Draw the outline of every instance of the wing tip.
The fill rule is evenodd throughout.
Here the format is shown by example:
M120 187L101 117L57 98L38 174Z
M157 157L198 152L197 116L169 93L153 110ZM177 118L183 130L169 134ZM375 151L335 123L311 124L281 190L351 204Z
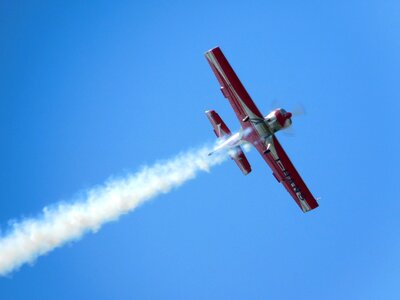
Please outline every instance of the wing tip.
M215 46L204 53L207 58L210 54L214 54L216 52L222 52L220 47L219 46Z
M306 213L311 211L319 207L319 205L320 204L316 203L312 206L308 205L310 206L306 208L301 207L302 211L304 212L302 213Z

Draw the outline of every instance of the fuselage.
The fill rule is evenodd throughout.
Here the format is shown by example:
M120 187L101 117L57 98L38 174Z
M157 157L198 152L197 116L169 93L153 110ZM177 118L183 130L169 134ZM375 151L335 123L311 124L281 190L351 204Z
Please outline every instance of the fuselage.
M287 128L291 126L292 122L291 118L292 114L283 109L279 108L272 111L261 121L261 119L253 123L253 126L250 126L244 129L240 128L239 132L232 134L221 140L219 145L213 151L218 151L222 149L228 150L241 145L249 142L250 133L255 129L259 134L261 139L266 139L280 130Z

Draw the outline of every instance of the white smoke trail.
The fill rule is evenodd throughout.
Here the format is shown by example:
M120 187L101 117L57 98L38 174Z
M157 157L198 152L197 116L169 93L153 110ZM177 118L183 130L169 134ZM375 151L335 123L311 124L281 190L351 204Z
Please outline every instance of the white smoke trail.
M42 215L37 218L27 219L13 225L9 233L0 237L0 275L5 275L20 267L23 263L31 263L39 256L47 253L69 241L78 239L88 231L97 232L103 224L117 219L122 215L134 209L142 203L160 194L169 192L172 188L180 186L186 181L194 178L199 171L209 171L210 167L225 161L226 155L207 156L211 149L205 147L200 149L182 154L168 161L144 168L138 173L119 179L110 180L103 185L89 190L81 201L69 204L60 204L51 208L44 208Z

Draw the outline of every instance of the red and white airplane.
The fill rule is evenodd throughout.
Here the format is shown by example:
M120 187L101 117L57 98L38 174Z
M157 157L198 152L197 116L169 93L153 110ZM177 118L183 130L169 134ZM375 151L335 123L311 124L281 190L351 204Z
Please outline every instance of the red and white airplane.
M280 144L275 135L277 131L289 127L292 123L292 114L280 108L274 110L264 117L254 103L232 68L219 47L215 47L204 54L219 82L224 97L228 99L241 125L239 132L232 134L229 129L218 114L213 109L205 112L212 125L215 133L220 140L220 144L210 154L220 150L227 150L229 154L245 175L251 172L251 167L240 145L248 143L252 144L258 151L272 170L273 174L277 181L283 184L286 189L292 196L304 213L318 207L318 203L307 187Z

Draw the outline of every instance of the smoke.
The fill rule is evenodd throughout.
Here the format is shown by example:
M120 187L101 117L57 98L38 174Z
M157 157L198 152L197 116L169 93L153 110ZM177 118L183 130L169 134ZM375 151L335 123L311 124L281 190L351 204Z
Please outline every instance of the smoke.
M120 216L133 210L141 204L163 193L168 193L172 189L195 177L199 171L209 171L212 166L219 164L225 160L225 155L207 156L210 150L207 146L202 148L181 154L172 159L154 165L150 167L145 167L137 173L128 175L122 178L109 180L101 186L93 188L85 192L82 198L72 203L62 203L49 208L45 207L41 215L36 218L26 219L13 224L7 234L0 237L0 275L5 275L15 270L25 263L32 263L37 258L70 241L79 239L84 234L90 231L97 232L104 223L117 220Z

